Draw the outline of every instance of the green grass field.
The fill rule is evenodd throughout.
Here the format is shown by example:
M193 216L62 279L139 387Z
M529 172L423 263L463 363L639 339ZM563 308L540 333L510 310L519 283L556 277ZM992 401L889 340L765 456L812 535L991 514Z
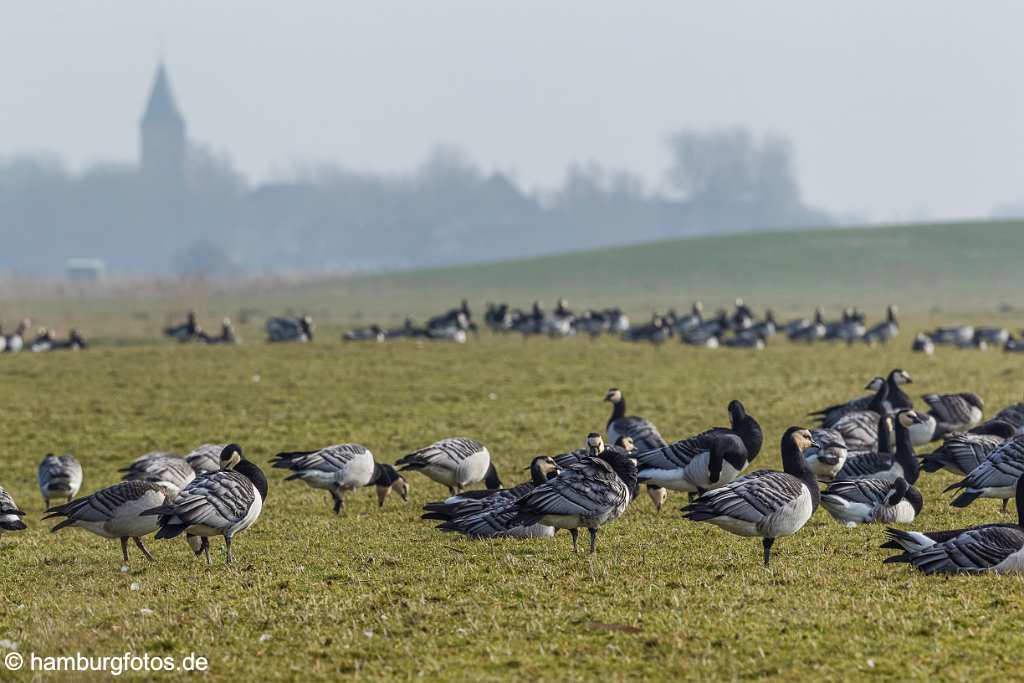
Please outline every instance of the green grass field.
M914 374L913 392L975 390L986 400L988 414L1022 397L1022 358L998 352L941 351L933 360L909 354L910 329L890 348L773 345L761 353L629 345L613 340L522 340L487 336L462 346L416 344L346 345L326 336L310 345L269 347L252 327L242 331L248 343L232 348L181 346L166 342L100 347L82 353L0 356L4 393L1 482L28 513L29 530L0 538L0 640L16 641L21 653L119 655L126 651L181 657L193 652L210 658L210 680L581 680L859 679L1003 679L1017 667L1024 580L1018 577L925 578L901 566L882 566L881 527L842 528L821 509L799 535L778 541L771 570L762 568L760 543L681 519L682 495L674 495L659 516L645 496L602 532L597 556L573 556L566 533L552 540L475 542L443 534L418 518L421 504L447 495L441 486L412 474L410 503L393 498L378 510L370 489L350 496L345 517L331 515L328 495L269 471L270 493L259 523L236 539L234 566L223 565L223 542L214 539L215 567L192 558L183 541L147 541L156 563L135 556L129 573L121 573L119 545L74 528L50 535L35 482L35 466L45 453L74 450L85 467L84 493L117 481L116 469L149 449L188 450L202 442L238 441L261 466L276 452L356 440L385 462L446 435L469 435L488 445L507 484L519 481L531 456L579 447L588 431L604 428L609 406L600 400L609 385L624 389L631 412L651 418L670 440L725 422L727 401L739 397L764 426L767 444L755 466L779 468L779 435L809 410L856 394L867 379L899 365ZM952 475L922 475L925 509L912 528L931 529L1003 519L994 500L954 511L941 491ZM57 675L37 680L107 680L107 675Z

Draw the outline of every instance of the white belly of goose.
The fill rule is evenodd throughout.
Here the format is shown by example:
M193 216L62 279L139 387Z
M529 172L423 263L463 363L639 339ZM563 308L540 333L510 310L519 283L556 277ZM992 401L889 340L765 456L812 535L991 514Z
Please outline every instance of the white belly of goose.
M158 527L157 517L153 515L141 516L143 511L162 505L165 500L164 495L158 491L148 491L140 497L126 502L117 508L112 519L101 521L78 521L73 525L84 528L93 533L105 538L140 537L147 535L156 531Z
M446 486L458 488L464 488L469 485L483 480L490 465L489 453L485 450L472 455L464 460L456 467L441 466L436 464L429 464L419 470L432 480Z
M712 483L709 478L708 466L710 454L707 450L693 457L685 467L667 469L655 468L649 469L645 468L641 470L641 476L646 484L659 486L671 490L694 493L700 490L707 491L722 487L730 483L738 477L741 471L736 469L728 461L723 461L719 481Z
M1008 556L998 564L993 567L990 571L997 573L1018 573L1024 571L1024 548L1022 548Z

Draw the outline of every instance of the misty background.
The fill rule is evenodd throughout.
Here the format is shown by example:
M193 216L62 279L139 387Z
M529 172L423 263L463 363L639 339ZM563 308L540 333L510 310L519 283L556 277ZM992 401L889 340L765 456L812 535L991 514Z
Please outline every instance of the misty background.
M295 12L272 3L44 2L3 6L0 18L0 273L62 274L70 258L100 258L113 273L201 274L350 272L481 261L719 232L1023 214L1020 174L1024 97L1010 77L1024 50L1013 29L1024 21L1024 8L1005 2L972 7L950 2L832 4L797 0L784 3L521 3L498 5L467 2L347 4L311 1Z

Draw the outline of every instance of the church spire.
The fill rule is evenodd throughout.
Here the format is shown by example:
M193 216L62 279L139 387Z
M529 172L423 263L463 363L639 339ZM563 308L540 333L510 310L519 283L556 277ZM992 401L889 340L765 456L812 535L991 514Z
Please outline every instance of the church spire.
M166 187L180 186L183 179L186 150L185 121L178 108L171 90L166 68L162 60L158 66L147 104L140 123L141 143L141 164L143 173L153 181Z
M184 120L178 108L171 90L165 64L161 61L158 67L145 111L142 118L142 124L153 123L177 123L184 124Z

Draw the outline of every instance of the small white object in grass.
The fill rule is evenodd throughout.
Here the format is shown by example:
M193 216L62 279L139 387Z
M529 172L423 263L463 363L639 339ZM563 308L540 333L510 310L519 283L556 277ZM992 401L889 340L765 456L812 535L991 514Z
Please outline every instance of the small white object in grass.
M120 571L122 573L126 573L130 570L127 564L121 566Z
M130 586L130 590L133 591L139 591L141 587L141 584L137 582L133 582Z
M19 645L16 641L12 641L7 639L0 639L0 649L15 651L19 650L18 649Z
M257 373L258 374L253 374L252 378L252 382L257 383L261 382L261 375Z
M374 636L374 631L370 629L367 629L363 631L363 635L368 638L370 638Z
M264 633L260 635L259 640L260 643L266 642L272 639L271 635L267 633Z
M868 668L873 669L875 666L875 662L873 659L869 659L868 658L867 663Z
M498 399L497 394L492 392L488 394L488 398L493 401Z
M149 608L142 608L139 610L141 615L150 615L154 613L154 610L153 610Z
M459 628L456 630L456 634L460 636L464 636L467 635L468 631L464 628Z

